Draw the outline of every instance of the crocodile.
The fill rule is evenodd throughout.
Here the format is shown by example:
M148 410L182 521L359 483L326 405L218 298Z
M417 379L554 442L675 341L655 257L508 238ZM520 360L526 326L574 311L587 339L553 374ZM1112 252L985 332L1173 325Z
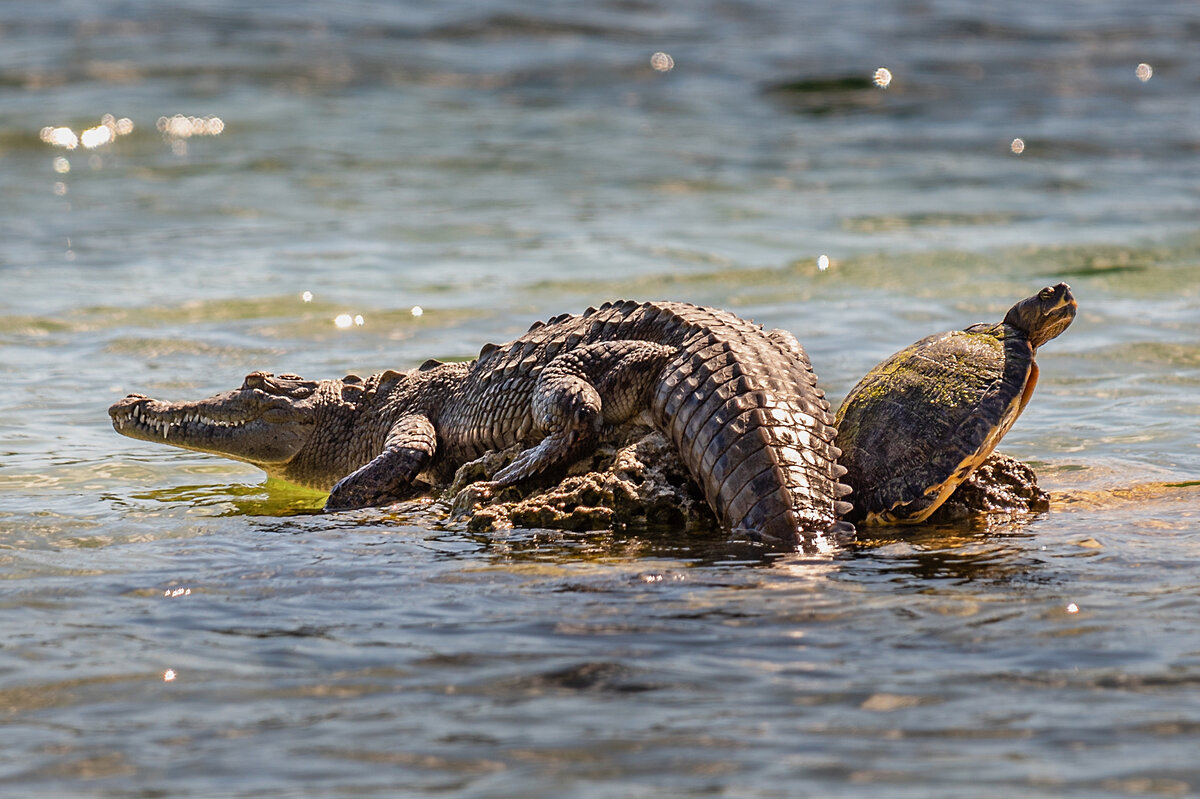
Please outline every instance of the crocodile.
M525 334L504 345L486 344L474 361L444 363L432 359L411 370L313 381L292 374L250 373L238 389L193 402L164 402L133 393L108 409L115 429L123 435L250 462L276 478L328 492L327 512L379 505L413 496L420 476L435 484L447 482L457 467L491 451L521 445L522 452L487 484L494 489L550 478L595 448L605 430L637 417L662 432L672 443L722 525L728 530L812 554L829 552L853 533L853 526L838 520L850 510L830 407L802 347L789 332L764 328L724 310L677 302L619 301L534 323Z

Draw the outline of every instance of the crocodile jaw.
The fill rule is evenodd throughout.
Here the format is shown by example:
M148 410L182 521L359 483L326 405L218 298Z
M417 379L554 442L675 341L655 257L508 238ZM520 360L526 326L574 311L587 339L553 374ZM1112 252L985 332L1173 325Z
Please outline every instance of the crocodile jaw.
M307 443L315 426L315 415L310 408L283 397L268 397L259 392L240 389L193 402L164 402L140 395L130 395L111 406L108 410L115 430L125 436L218 455L263 466L284 463L292 459Z

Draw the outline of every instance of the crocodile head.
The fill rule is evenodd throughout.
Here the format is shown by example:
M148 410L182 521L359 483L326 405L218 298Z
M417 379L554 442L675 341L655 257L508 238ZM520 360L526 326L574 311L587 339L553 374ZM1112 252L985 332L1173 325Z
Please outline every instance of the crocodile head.
M328 455L328 431L354 407L344 395L363 392L358 379L310 381L291 374L275 376L263 371L249 374L238 389L193 402L165 402L133 393L109 407L114 430L129 437L218 455L254 464L273 476L318 489L328 489L348 468L341 458Z

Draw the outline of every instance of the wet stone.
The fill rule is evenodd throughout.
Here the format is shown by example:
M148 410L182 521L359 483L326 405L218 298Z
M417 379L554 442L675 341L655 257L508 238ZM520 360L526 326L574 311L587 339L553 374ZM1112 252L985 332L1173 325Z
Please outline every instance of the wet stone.
M515 527L557 529L576 531L666 529L708 532L717 529L716 518L667 439L660 433L644 427L623 428L600 446L592 457L573 465L561 482L548 486L511 486L494 493L487 479L519 455L519 446L488 454L459 468L447 494L455 518L467 518L467 529L478 532Z
M925 521L932 524L952 523L980 516L998 516L1009 517L1043 512L1049 509L1049 494L1038 485L1036 474L1030 466L1007 455L994 453Z

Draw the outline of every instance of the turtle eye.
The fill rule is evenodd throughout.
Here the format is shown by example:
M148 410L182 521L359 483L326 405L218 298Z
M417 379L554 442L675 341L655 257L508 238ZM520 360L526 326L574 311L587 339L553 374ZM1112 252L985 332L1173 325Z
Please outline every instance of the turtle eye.
M1046 287L1039 292L1038 296L1040 300L1047 301L1053 298L1054 294L1054 289L1050 287Z

